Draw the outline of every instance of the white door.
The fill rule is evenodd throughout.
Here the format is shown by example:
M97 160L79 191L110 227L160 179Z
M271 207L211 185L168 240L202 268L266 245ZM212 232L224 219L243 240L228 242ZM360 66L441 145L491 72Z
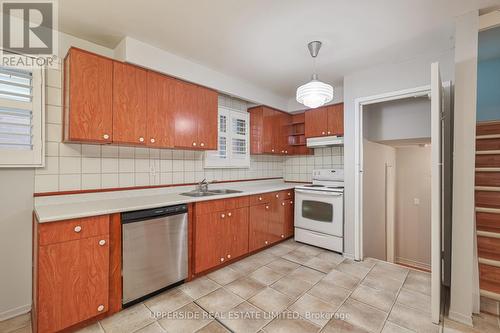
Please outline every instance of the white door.
M442 214L441 210L442 204L442 113L442 93L443 87L440 75L439 67L439 63L433 63L431 66L431 164L432 162L431 171L431 233L431 311L432 321L437 324L439 323L441 306L441 250L441 242Z

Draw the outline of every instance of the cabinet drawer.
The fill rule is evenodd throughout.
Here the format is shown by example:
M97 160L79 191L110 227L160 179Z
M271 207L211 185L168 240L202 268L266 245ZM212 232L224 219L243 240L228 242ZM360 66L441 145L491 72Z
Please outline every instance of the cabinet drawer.
M244 196L242 197L238 197L229 199L225 199L225 210L228 210L241 208L248 207L249 205L249 198L248 196Z
M273 196L273 193L263 193L261 194L253 195L249 197L249 205L252 206L270 202Z
M217 212L222 212L228 210L241 208L249 206L249 200L247 195L242 197L231 198L225 199L213 200L209 201L199 202L195 204L195 215L197 216Z
M44 245L57 243L67 241L81 239L101 235L105 235L109 234L109 215L98 216L85 218L68 220L57 222L39 224L39 245Z

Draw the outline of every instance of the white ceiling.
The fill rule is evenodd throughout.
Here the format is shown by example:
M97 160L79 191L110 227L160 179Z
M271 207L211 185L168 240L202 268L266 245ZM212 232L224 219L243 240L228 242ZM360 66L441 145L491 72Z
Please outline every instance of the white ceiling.
M354 71L381 63L403 61L419 55L447 50L453 47L453 18L468 11L500 4L500 0L250 0L65 0L59 2L59 27L61 31L108 47L114 48L124 36L132 37L223 73L237 77L287 98L293 97L297 86L309 80L313 65L305 44L312 40L321 40L324 44L318 58L317 67L320 79L332 83L341 83L344 76Z

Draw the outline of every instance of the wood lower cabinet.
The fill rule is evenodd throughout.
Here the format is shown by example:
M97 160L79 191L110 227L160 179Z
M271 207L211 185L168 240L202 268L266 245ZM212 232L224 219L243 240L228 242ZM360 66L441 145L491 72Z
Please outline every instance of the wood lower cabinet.
M207 201L194 204L194 260L193 269L195 274L202 273L252 252L263 248L290 236L293 235L293 190L277 192L227 199Z
M269 203L264 203L249 208L249 251L254 251L263 248L269 244L269 213L270 207Z
M195 216L195 229L194 272L199 273L219 265L223 250L221 239L224 233L220 217L220 213L216 212L203 214Z
M71 48L64 60L64 97L63 120L64 130L63 141L68 142L81 142L108 143L112 142L113 120L113 60L75 48Z
M37 333L55 332L65 329L91 318L108 312L110 297L110 240L109 229L103 225L107 222L109 228L109 215L100 217L48 223L35 225L34 292L34 325ZM68 226L74 227L71 231Z
M284 207L284 219L283 234L283 238L287 238L293 236L294 234L294 203L293 199L287 199L289 200L284 200L282 203Z

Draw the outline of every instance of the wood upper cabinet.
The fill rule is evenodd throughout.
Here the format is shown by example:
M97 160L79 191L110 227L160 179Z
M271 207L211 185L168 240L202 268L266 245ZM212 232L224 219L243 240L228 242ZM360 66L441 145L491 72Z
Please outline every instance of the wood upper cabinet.
M174 120L175 90L176 81L172 78L155 72L149 71L147 75L147 128L146 145L151 147L170 148L174 146L175 131Z
M198 99L197 128L198 128L197 137L198 148L205 150L217 150L218 146L218 94L216 91L203 87L199 86L197 90Z
M218 97L217 92L209 89L192 84L178 81L176 85L175 90L175 109L174 114L175 132L174 147L207 150L217 150L217 145Z
M250 115L250 124L251 128L250 133L250 140L251 154L288 154L291 150L288 144L288 125L291 120L291 116L285 113L265 106L260 106L249 109Z
M108 143L112 142L113 120L113 60L75 48L71 48L64 61L64 96L63 100L64 110L64 141L81 142Z
M109 216L103 216L95 218L79 219L62 222L55 222L37 225L35 234L34 297L35 323L37 332L41 333L54 332L64 329L101 314L108 312L109 297L110 269L109 220ZM104 226L104 222L108 222L108 226ZM71 237L70 232L76 235Z
M343 136L344 132L343 125L343 103L330 105L311 110L305 111L305 138L327 136Z
M122 143L136 145L146 145L147 123L147 71L134 65L119 62L115 62L113 66L113 143Z
M316 109L305 111L305 134L306 138L323 136L327 135L328 113L326 108L322 107Z
M344 136L344 116L343 103L339 104L332 105L327 107L328 118L327 135Z

